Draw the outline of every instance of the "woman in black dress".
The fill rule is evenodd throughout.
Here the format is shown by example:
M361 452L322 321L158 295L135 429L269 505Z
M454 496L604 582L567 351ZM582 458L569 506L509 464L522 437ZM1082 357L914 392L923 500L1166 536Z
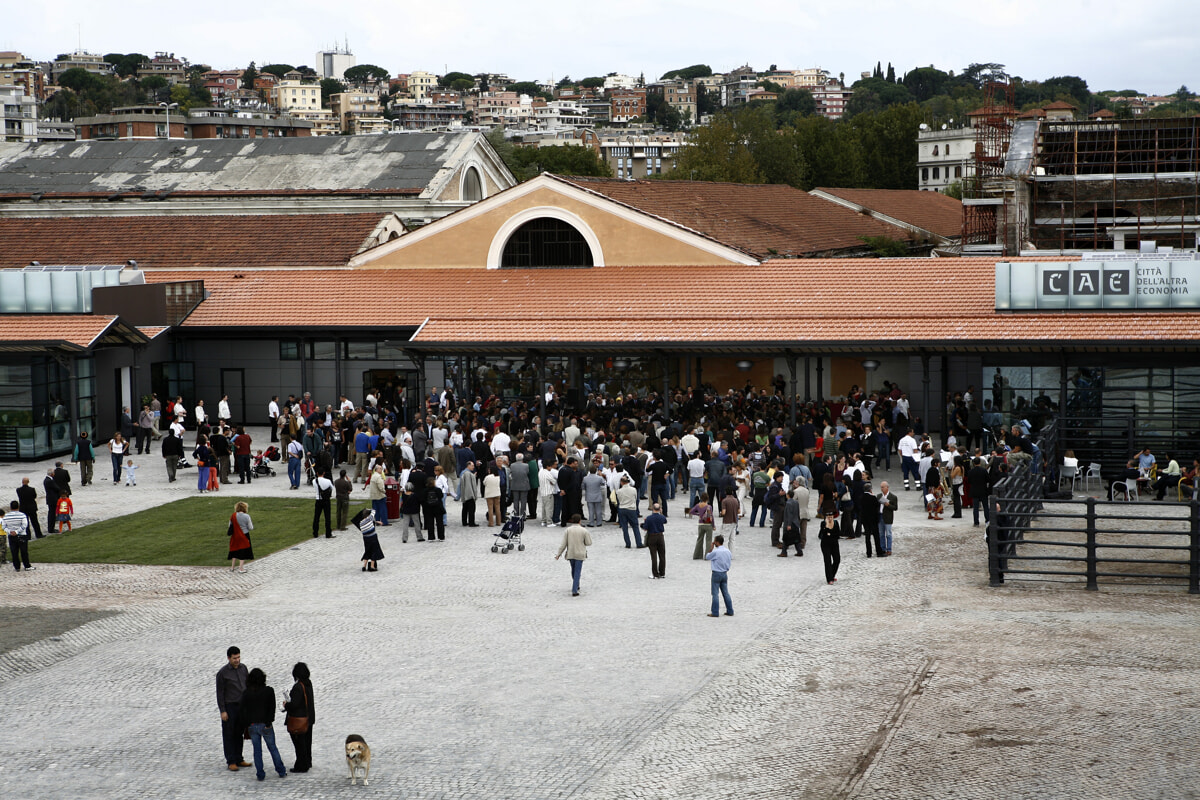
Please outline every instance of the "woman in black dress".
M818 534L824 565L827 583L831 584L837 581L836 575L841 562L836 504L831 503L823 503L819 512L823 515L823 520Z
M362 558L362 571L367 572L377 571L378 561L385 558L379 542L373 508L364 508L350 520L362 533L364 544L364 552Z
M288 728L296 755L296 760L291 772L302 773L308 772L312 765L312 727L315 722L315 709L309 667L303 662L298 662L293 668L292 673L295 683L291 689L288 702L284 706L287 717L299 720L307 720L307 724L288 721ZM294 728L304 727L303 732L297 732Z

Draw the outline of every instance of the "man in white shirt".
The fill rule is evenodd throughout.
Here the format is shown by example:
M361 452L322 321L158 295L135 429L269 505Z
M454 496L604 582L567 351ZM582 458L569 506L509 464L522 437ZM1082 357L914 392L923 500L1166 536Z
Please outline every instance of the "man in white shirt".
M333 482L322 473L318 473L313 483L316 494L313 521L313 538L318 538L319 520L322 514L324 515L325 527L325 538L336 538L332 533L331 518L331 507L334 488Z
M689 478L688 484L690 493L689 508L694 507L699 501L699 497L705 490L704 476L706 469L706 463L697 449L692 457L687 463L687 471Z
M270 400L268 408L268 422L270 430L270 443L276 443L279 441L278 436L278 424L280 413L280 409L277 395Z
M0 525L7 537L14 567L18 573L23 565L27 571L33 569L30 563L28 553L28 545L30 534L30 524L28 516L19 510L20 501L12 500L9 509L0 520Z
M347 416L354 411L354 403L344 396L342 396L339 411L342 416Z
M198 429L204 425L207 421L207 414L204 408L204 400L198 400L194 412L196 423Z
M498 431L494 436L491 443L491 447L493 454L497 457L508 454L510 447L510 437L502 431Z
M900 440L897 446L897 450L901 457L901 464L904 481L904 487L907 492L910 488L910 473L913 479L919 480L916 461L917 443L910 430ZM922 485L918 482L918 488Z

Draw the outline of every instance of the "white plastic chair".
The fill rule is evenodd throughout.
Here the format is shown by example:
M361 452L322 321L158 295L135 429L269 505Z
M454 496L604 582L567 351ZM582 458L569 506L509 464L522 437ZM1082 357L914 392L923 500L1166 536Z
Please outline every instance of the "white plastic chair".
M1080 482L1082 477L1077 464L1065 464L1060 468L1059 479L1059 487L1060 491L1064 481L1068 482L1071 487L1072 492L1074 492L1076 483Z
M1096 462L1091 462L1088 466L1086 473L1083 476L1083 487L1085 491L1089 488L1091 479L1097 480L1097 488L1102 488L1101 471L1101 465Z
M1111 486L1112 500L1116 500L1116 495L1119 490L1123 490L1125 497L1125 501L1130 502L1137 501L1139 498L1137 484L1139 480L1130 478L1119 481L1115 481Z

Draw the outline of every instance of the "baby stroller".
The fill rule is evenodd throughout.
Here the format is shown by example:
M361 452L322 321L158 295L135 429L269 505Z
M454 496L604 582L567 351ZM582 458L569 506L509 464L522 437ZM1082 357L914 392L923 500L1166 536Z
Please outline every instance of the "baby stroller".
M499 531L494 534L496 541L491 548L491 552L497 552L506 553L513 550L515 545L519 551L524 551L525 546L521 540L525 523L525 517L514 514L508 518Z
M255 456L253 460L253 477L274 477L276 472L270 465L267 453L263 452Z
M280 461L282 457L281 453L278 447L272 445L265 450L262 454L265 459L272 462Z

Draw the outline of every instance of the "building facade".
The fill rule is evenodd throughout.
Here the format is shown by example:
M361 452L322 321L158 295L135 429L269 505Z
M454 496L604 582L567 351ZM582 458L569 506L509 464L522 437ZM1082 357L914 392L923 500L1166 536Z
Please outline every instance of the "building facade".
M299 119L267 112L221 108L193 108L185 115L176 110L155 106L134 106L113 109L112 113L76 118L77 137L82 140L99 139L187 139L260 138L310 136L312 124Z
M932 191L945 191L951 184L971 178L974 174L974 156L975 130L969 126L939 130L925 129L918 131L918 189Z
M13 142L38 142L37 101L35 97L27 95L24 87L15 85L0 85L0 141Z

